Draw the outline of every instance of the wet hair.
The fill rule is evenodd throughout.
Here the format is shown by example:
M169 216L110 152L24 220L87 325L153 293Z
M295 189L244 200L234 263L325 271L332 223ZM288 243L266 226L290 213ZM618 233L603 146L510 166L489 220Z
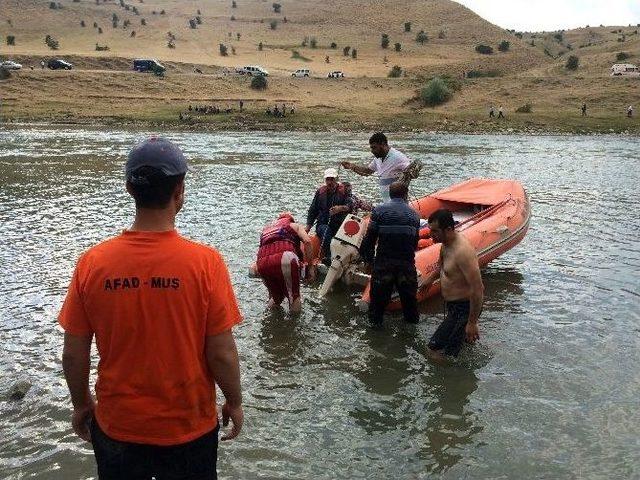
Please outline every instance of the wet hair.
M437 222L439 227L444 230L449 229L454 229L455 223L451 211L444 209L440 209L433 212L429 217L427 222L432 223Z
M371 144L375 144L388 145L388 141L386 136L381 132L377 132L370 137L369 142Z
M397 181L392 183L389 187L389 194L390 198L407 198L408 194L408 186L404 183Z
M129 186L137 208L160 209L166 208L176 188L185 179L185 174L170 176L166 175L159 169L153 167L143 166L133 171L128 177L127 182Z

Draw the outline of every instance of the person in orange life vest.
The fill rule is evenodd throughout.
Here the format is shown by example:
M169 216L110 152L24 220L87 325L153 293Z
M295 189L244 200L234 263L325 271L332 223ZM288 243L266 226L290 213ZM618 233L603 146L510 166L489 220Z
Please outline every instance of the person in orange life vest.
M265 226L260 236L260 245L257 256L256 269L268 290L269 294L269 307L272 308L281 304L283 300L287 297L290 311L296 313L301 311L300 283L300 275L305 256L308 260L313 257L310 237L302 226L296 223L290 212L284 212L279 215L278 219ZM314 281L316 274L316 265L310 264L307 271L308 281ZM301 241L305 249L304 255L300 248Z
M332 239L338 231L348 213L352 212L353 205L352 198L346 194L344 186L338 182L338 171L334 168L327 168L324 173L325 184L318 188L308 211L307 217L306 232L309 232L316 221L316 233L321 241L321 250L322 260L326 265L330 265L331 261L330 254L330 244Z
M184 238L175 230L175 219L184 202L187 162L179 148L165 139L153 137L132 148L126 164L126 188L135 200L135 219L131 228L85 252L78 261L58 320L65 332L62 364L73 404L72 426L78 436L92 443L100 479L149 478L216 478L216 469L219 425L216 404L216 383L226 398L221 412L224 426L231 420L234 428L222 437L222 441L235 438L242 428L243 416L238 355L231 329L242 319L224 259L215 249ZM94 336L99 357L95 403L89 384L91 344Z

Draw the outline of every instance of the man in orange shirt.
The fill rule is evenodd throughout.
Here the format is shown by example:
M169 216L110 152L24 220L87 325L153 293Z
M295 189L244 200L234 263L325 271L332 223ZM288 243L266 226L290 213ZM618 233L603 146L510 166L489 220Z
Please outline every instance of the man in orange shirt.
M226 401L222 409L223 425L232 420L233 428L222 440L234 439L240 432L243 422L238 355L231 328L242 320L224 260L216 250L181 237L175 229L175 218L184 203L184 180L187 164L182 152L169 141L153 137L132 148L126 166L126 187L136 203L135 221L129 230L88 250L79 259L58 321L65 331L62 362L74 409L72 423L74 430L82 439L92 442L100 479L160 478L183 479L215 479L219 428L216 407L215 384L221 388ZM95 404L89 385L91 343L94 335L99 356Z

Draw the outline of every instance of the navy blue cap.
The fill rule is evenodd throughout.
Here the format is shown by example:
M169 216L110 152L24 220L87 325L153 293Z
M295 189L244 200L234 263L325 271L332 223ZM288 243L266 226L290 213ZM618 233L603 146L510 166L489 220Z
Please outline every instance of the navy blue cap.
M163 137L151 137L135 146L130 152L126 163L125 172L126 178L130 181L135 180L133 175L135 171L142 167L152 167L162 171L165 175L170 176L184 174L188 171L187 161L179 147Z

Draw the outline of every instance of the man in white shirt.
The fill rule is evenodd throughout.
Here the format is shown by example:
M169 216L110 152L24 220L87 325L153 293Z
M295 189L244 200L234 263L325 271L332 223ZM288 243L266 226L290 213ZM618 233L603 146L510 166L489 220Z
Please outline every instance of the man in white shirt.
M401 173L411 164L411 160L401 152L396 149L389 146L387 138L383 133L376 133L369 139L370 148L374 157L368 166L355 164L346 161L341 163L342 167L363 176L369 176L375 173L379 176L379 181L380 191L382 198L385 202L389 200L389 186L398 179Z

